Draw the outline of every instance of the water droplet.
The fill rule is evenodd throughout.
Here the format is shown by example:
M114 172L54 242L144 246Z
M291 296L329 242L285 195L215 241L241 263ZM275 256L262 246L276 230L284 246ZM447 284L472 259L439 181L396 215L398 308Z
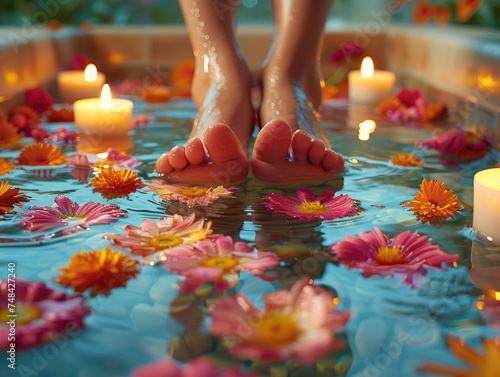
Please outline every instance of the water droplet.
M209 35L205 35L205 39L208 40L210 38Z
M198 24L202 27L206 25L205 24L204 22L200 22L200 24Z
M206 48L207 47L207 43L203 43L203 47Z
M289 20L292 21L294 20L293 16L289 16Z

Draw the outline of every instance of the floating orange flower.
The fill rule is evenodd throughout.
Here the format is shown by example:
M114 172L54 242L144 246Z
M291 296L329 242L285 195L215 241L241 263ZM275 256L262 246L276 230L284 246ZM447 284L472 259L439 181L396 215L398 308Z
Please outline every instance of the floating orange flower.
M102 196L104 198L108 200L118 198L128 198L130 194L145 186L137 174L130 171L132 170L108 168L110 167L101 169L97 172L90 184L90 186L94 186L93 192L99 192Z
M412 154L403 153L399 153L391 158L391 162L395 165L409 167L419 167L423 166L421 161L416 157Z
M0 147L9 147L18 144L22 137L18 132L17 128L12 124L7 121L6 118L0 117Z
M20 154L18 158L18 165L37 166L43 166L60 165L64 164L68 161L68 157L63 153L60 148L52 145L48 143L38 143L27 146L23 149Z
M336 86L330 85L326 85L323 89L323 101L328 100L336 99L340 97L340 89Z
M19 188L14 188L10 185L8 185L8 181L4 183L0 180L0 215L3 215L11 211L16 205L22 208L21 202L27 202L29 201L25 194L21 193Z
M73 287L74 291L80 293L90 290L92 298L100 294L109 295L112 288L125 287L128 280L134 278L138 272L136 267L137 261L133 260L119 252L115 252L109 248L106 248L101 251L96 250L92 252L87 252L83 250L81 253L75 253L67 266L60 269L63 273L58 276L58 283L67 286Z
M0 175L5 175L11 172L14 167L14 164L7 161L6 159L0 158Z
M411 201L405 203L402 207L409 207L417 217L417 219L424 224L427 222L432 225L436 225L440 220L452 217L462 210L462 206L458 200L457 196L452 189L446 191L446 183L439 182L438 180L429 180L423 179L420 189Z
M171 82L173 86L176 91L185 92L189 92L191 88L191 84L193 79L194 73L194 62L189 59L185 59L187 60L182 60L172 69L171 74Z
M421 371L433 374L460 377L474 377L478 376L485 377L498 377L500 368L500 346L499 342L492 339L484 339L482 343L485 352L481 352L471 347L466 345L465 342L454 337L448 336L446 340L450 350L454 355L465 363L473 368L459 368L427 361L420 368Z
M11 118L13 119L17 117L24 117L26 120L26 122L32 125L40 124L41 120L39 115L36 111L31 108L27 106L18 106L13 109Z
M61 29L62 25L60 21L56 20L51 20L47 22L45 26L48 30L52 31L56 31L60 29Z
M451 13L449 7L445 5L439 5L441 6L436 6L435 10L435 14L436 22L440 25L445 25L449 24L451 16Z
M47 115L47 121L52 123L63 122L67 123L74 122L74 113L73 109L69 106L63 106L58 110L51 106L48 111L46 115Z
M89 31L92 27L93 26L91 22L89 21L84 21L80 23L80 29L83 31Z
M414 23L418 25L422 25L426 24L433 18L435 14L435 10L434 5L426 1L422 0L416 3L413 9L413 13L412 15Z
M150 103L164 103L168 101L170 97L171 93L167 88L160 86L153 86L147 88L142 91L142 97L145 102Z
M482 0L459 0L457 4L456 14L456 18L458 22L462 23L468 21L474 14L479 8L483 2Z

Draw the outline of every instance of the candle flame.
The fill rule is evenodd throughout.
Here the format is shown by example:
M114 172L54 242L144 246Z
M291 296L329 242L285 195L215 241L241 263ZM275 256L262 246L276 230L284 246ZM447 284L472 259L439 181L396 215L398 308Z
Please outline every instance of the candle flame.
M500 292L496 291L495 294L495 299L498 301L500 301Z
M97 80L98 75L96 66L93 64L88 64L86 68L84 74L85 80L88 82L93 82Z
M105 84L102 89L101 96L101 108L104 109L111 109L111 93L110 88L108 84Z
M365 78L370 78L372 77L374 73L374 69L373 60L369 57L365 57L362 62L361 69L361 76Z

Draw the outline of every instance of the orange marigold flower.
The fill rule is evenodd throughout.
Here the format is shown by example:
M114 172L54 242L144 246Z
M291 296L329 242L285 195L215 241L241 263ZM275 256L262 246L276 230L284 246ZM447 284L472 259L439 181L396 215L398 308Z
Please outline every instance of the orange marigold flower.
M100 294L109 295L112 289L118 287L125 287L128 280L134 278L138 272L136 267L137 261L133 260L119 252L115 252L110 248L106 248L101 251L97 250L90 252L83 251L72 256L70 262L67 266L60 269L63 273L58 276L58 284L72 287L76 293L82 293L89 289L92 297Z
M493 339L484 339L482 344L485 351L481 352L472 347L467 346L465 342L449 335L446 339L448 347L452 353L471 368L461 368L454 366L450 366L433 362L427 361L420 367L420 371L445 376L468 377L474 377L478 376L485 377L497 377L500 369L500 346L498 342Z
M11 119L17 116L24 116L24 117L28 123L33 125L42 123L39 115L36 111L31 108L27 106L16 106L12 111L12 115Z
M63 106L58 110L51 106L48 111L46 115L47 115L47 121L50 122L56 123L61 122L69 123L70 122L74 122L74 113L73 109L69 106Z
M60 29L61 29L62 25L60 21L56 20L51 20L47 22L45 26L48 30L52 31L56 31Z
M439 5L441 6L436 6L435 11L435 15L437 24L441 25L445 25L449 24L449 23L451 16L450 8L446 5Z
M459 0L457 4L456 17L457 21L462 23L468 21L474 14L479 8L483 2L482 0Z
M417 2L414 6L412 15L414 23L418 25L422 25L426 24L433 18L435 14L435 10L434 5L426 1L422 0Z
M326 85L323 89L323 101L328 100L336 99L340 97L340 89L336 86L330 85Z
M18 144L22 137L18 132L17 128L12 124L7 121L6 118L0 117L0 147L9 147Z
M150 103L164 103L168 101L170 97L171 93L167 88L160 86L153 86L147 88L142 91L142 97L145 102Z
M20 193L20 188L14 188L10 185L8 185L8 180L5 184L0 180L0 215L3 215L11 211L16 205L22 208L21 202L28 202L29 200L24 193Z
M9 173L13 170L14 166L14 164L7 161L6 159L0 158L0 175L5 175Z
M436 225L440 220L452 217L462 210L462 206L458 200L457 196L452 189L446 191L446 183L439 182L438 180L429 180L423 179L420 189L411 201L406 202L402 207L409 207L412 212L416 215L418 220L424 224L427 222L432 225Z
M102 196L104 198L108 200L118 198L129 198L129 194L136 192L136 190L145 186L142 182L138 175L130 170L109 168L104 168L97 172L90 184L90 186L94 186L93 192L99 192Z
M191 84L193 79L194 73L194 62L190 59L185 59L187 60L182 60L172 69L171 74L171 82L173 86L176 91L185 92L189 92L191 88Z
M19 165L36 166L43 166L60 165L64 164L68 161L68 157L63 153L60 148L52 145L48 143L37 143L28 146L23 149L20 154L17 161Z
M423 166L421 161L415 156L412 154L403 153L399 153L391 158L391 161L394 165L410 167L419 167Z
M80 23L80 29L83 31L88 31L92 28L93 24L89 21L84 21Z

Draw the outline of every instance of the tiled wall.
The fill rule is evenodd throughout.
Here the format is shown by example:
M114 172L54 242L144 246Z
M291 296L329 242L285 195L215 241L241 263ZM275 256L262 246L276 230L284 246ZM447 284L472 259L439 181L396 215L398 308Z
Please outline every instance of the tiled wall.
M491 136L495 138L495 146L500 150L500 35L494 31L470 28L435 28L393 27L370 34L363 33L357 26L341 26L328 30L325 35L322 62L326 77L331 74L335 68L328 63L328 54L343 43L357 42L363 46L366 54L373 57L376 67L391 69L396 72L402 84L424 87L429 95L449 104L464 124L485 124ZM54 90L55 74L65 68L71 56L78 51L86 54L112 79L127 77L140 78L152 72L165 72L181 59L193 58L185 27L98 27L88 32L67 28L52 33L42 28L0 28L0 108L6 109L21 100L21 95L27 88L40 85ZM238 33L243 52L256 76L271 44L272 28L260 27L241 27ZM360 60L352 59L348 62L352 68L356 68Z

